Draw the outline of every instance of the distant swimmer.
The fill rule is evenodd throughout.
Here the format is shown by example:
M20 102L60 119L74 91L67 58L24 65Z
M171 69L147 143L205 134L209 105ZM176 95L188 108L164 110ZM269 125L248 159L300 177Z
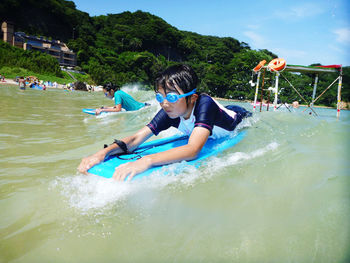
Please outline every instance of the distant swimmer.
M299 102L298 101L294 101L292 104L293 108L299 108Z
M26 85L24 77L20 77L18 81L19 88L22 90L25 90L26 89Z
M127 111L135 111L149 105L148 103L143 103L135 100L132 96L121 90L120 91L120 87L114 84L110 83L103 85L103 90L105 94L105 96L112 99L114 98L115 102L115 106L113 107L101 107L103 108L96 109L96 115L98 115L102 112L118 112L122 110L123 109Z

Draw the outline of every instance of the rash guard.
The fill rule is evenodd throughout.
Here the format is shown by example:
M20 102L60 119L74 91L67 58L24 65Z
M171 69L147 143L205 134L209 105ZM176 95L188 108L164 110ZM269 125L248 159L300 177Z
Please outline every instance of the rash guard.
M243 118L251 116L250 112L239 106L231 105L224 107L209 96L205 94L200 94L190 116L187 120L182 117L171 119L162 108L147 126L148 126L155 135L157 135L162 131L167 129L172 126L178 129L185 134L190 135L194 127L202 127L208 129L212 137L219 137L227 135L231 131L233 131Z
M121 107L127 111L133 111L138 110L145 106L145 103L143 103L136 101L133 97L121 90L117 90L114 95L115 101L115 105L121 104Z

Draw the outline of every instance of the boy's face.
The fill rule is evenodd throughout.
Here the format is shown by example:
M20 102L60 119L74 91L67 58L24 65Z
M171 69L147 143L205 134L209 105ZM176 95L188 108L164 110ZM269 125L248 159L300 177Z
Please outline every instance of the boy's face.
M108 91L105 89L103 89L103 91L106 97L111 98L113 98L113 94L112 96L111 91L112 90Z
M181 116L185 118L186 119L190 117L191 111L192 108L186 103L186 97L184 97L173 103L171 103L166 99L162 102L160 104L162 108L167 114L172 120ZM179 95L184 94L184 92L179 88L175 86L174 87L170 87L168 86L164 91L164 87L160 87L157 92L158 92L165 98L168 93L175 93Z

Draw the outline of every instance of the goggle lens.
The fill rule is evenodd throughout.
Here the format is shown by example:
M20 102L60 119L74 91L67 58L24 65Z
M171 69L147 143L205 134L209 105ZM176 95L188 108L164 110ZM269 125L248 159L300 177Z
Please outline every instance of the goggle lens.
M179 95L175 93L172 92L167 94L165 98L163 96L161 93L156 93L156 100L160 103L161 103L166 99L168 102L173 103L177 102L180 98L189 96L195 93L196 91L196 89L192 90L192 91L185 94Z
M156 93L156 100L160 103L162 103L164 101L164 97L159 93Z

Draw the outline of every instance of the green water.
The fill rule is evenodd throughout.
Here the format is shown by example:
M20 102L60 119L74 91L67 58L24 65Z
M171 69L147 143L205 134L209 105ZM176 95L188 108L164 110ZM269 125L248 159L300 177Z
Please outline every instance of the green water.
M349 149L350 113L342 110L340 120L336 121L336 110L317 109L319 118L301 113L302 109L292 113L286 111L257 113L243 124L247 132L246 138L233 148L210 160L197 170L188 168L184 174L165 176L155 175L130 183L119 183L101 178L80 175L75 171L82 157L95 152L105 143L111 143L114 138L121 138L144 126L153 116L159 108L154 99L152 92L130 88L126 90L139 100L149 102L153 105L136 113L125 113L96 117L82 113L80 109L112 105L112 101L104 98L102 93L69 92L61 90L36 91L32 90L21 91L16 87L0 86L0 262L350 262L350 178ZM159 136L166 136L176 131L172 130ZM251 110L251 104L240 104ZM166 168L171 172L176 164Z

